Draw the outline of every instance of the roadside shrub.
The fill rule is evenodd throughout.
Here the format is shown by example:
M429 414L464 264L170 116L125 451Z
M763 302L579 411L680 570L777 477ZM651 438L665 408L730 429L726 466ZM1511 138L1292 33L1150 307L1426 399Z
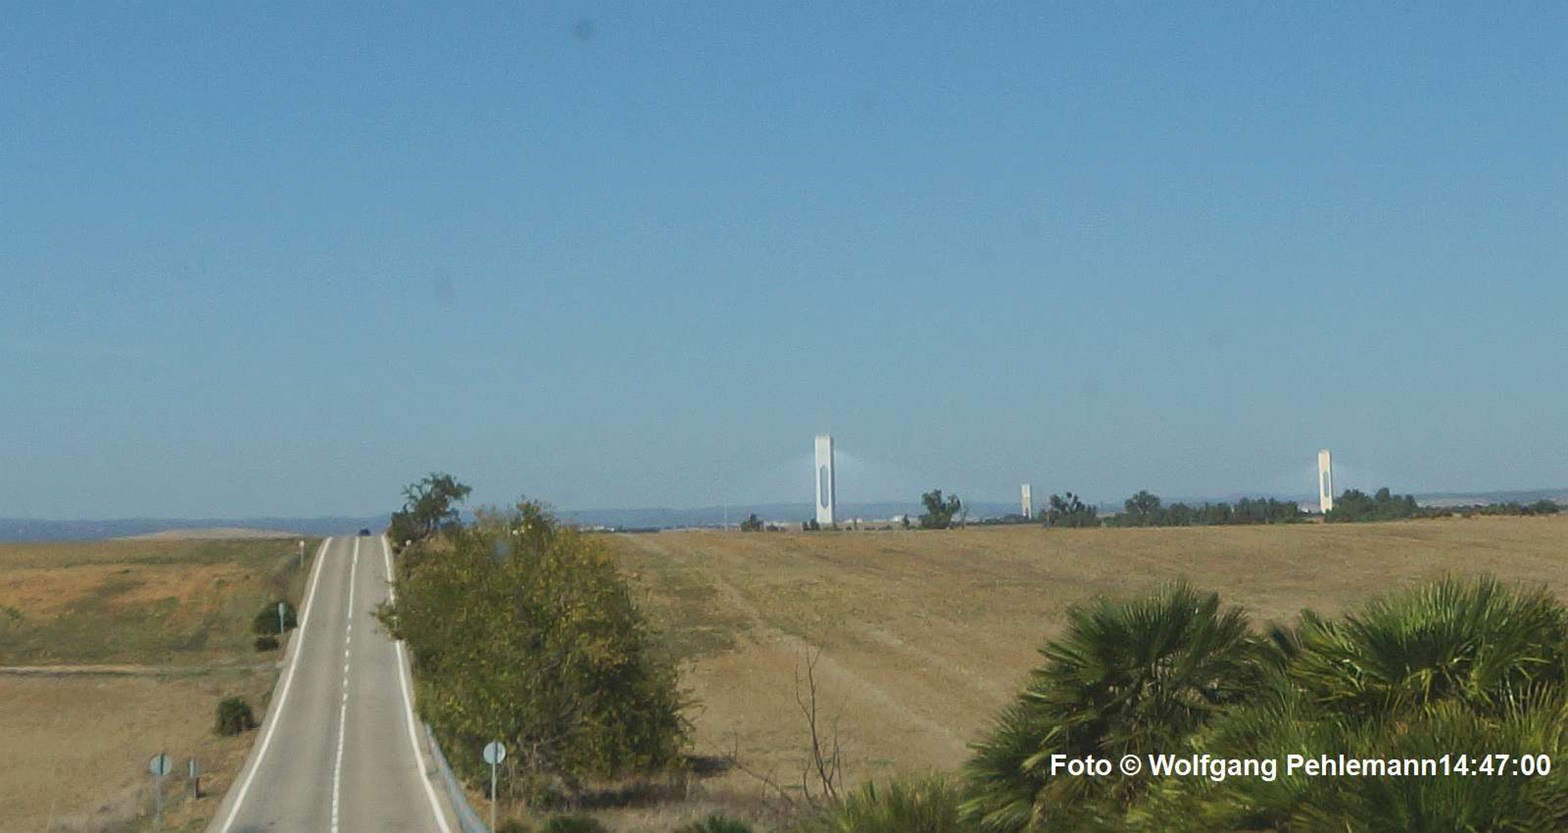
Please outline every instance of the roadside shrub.
M215 731L220 735L229 736L240 734L257 726L251 706L241 697L230 697L222 700L218 705Z
M252 632L259 636L280 634L277 601L272 601L265 604L253 619ZM297 627L296 611L292 604L284 601L284 629L292 629Z
M277 636L267 635L255 637L254 646L256 651L261 652L276 650L281 646Z
M596 819L583 815L557 815L548 820L541 833L610 833L609 829Z
M520 820L514 818L503 821L499 826L496 833L533 833L533 829L526 823Z
M751 833L750 826L742 822L717 814L713 814L698 822L694 822L678 829L675 833Z

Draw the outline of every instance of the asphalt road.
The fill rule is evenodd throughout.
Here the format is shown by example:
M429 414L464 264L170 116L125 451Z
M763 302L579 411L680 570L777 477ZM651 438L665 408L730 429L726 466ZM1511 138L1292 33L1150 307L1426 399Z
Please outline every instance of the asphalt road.
M414 833L451 833L457 829L439 785L427 775L429 766L408 705L410 692L403 646L393 643L370 614L388 596L390 557L382 537L329 538L319 550L297 632L292 637L287 662L255 745L209 828L209 833Z

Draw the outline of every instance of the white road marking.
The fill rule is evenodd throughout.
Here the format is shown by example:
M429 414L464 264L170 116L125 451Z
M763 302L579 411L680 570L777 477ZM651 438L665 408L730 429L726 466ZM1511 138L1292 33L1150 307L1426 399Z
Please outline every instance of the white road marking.
M430 780L426 774L428 770L417 740L417 733L410 689L408 665L403 642L399 640L394 643L397 657L399 683L403 699L410 748L419 767L420 774L419 778L441 833L452 833ZM381 541L388 585L389 602L395 602L395 590L392 586L393 571L388 541L384 534Z
M332 833L338 833L339 827L342 770L345 748L346 724L346 715L349 702L349 655L352 637L352 620L354 609L355 583L360 540L357 536L354 541L354 547L349 582L348 610L349 624L346 639L342 702L340 708L338 737L332 784L332 800L330 829Z
M305 599L303 614L300 618L287 673L276 704L271 712L270 719L250 768L244 776L229 812L219 830L226 833L233 823L265 756L285 705L303 647L311 610L323 567L326 550L332 539L330 537L323 540L316 554L311 585Z

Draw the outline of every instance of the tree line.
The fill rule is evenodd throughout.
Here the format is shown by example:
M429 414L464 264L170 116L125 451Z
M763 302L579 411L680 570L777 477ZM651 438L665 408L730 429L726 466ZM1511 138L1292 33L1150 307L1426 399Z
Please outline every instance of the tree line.
M1194 506L1181 502L1166 504L1157 496L1144 489L1124 501L1124 512L1109 518L1106 525L1126 527L1265 524L1297 522L1303 518L1300 509L1296 502L1266 498L1241 498L1233 504L1225 502L1209 503Z
M1395 495L1385 485L1370 496L1356 489L1347 490L1334 500L1333 508L1325 515L1326 522L1368 522L1449 516L1454 514L1524 516L1557 514L1561 507L1552 500L1544 499L1528 504L1513 502L1452 507L1425 507L1418 505L1412 494Z

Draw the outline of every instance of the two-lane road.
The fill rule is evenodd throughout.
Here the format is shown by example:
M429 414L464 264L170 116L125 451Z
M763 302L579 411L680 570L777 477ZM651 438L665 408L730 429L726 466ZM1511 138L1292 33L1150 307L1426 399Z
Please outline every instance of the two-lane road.
M257 742L209 828L209 833L399 833L451 833L450 811L431 780L408 702L411 696L403 647L391 641L370 614L389 594L390 555L384 537L329 538L320 548L289 657Z

